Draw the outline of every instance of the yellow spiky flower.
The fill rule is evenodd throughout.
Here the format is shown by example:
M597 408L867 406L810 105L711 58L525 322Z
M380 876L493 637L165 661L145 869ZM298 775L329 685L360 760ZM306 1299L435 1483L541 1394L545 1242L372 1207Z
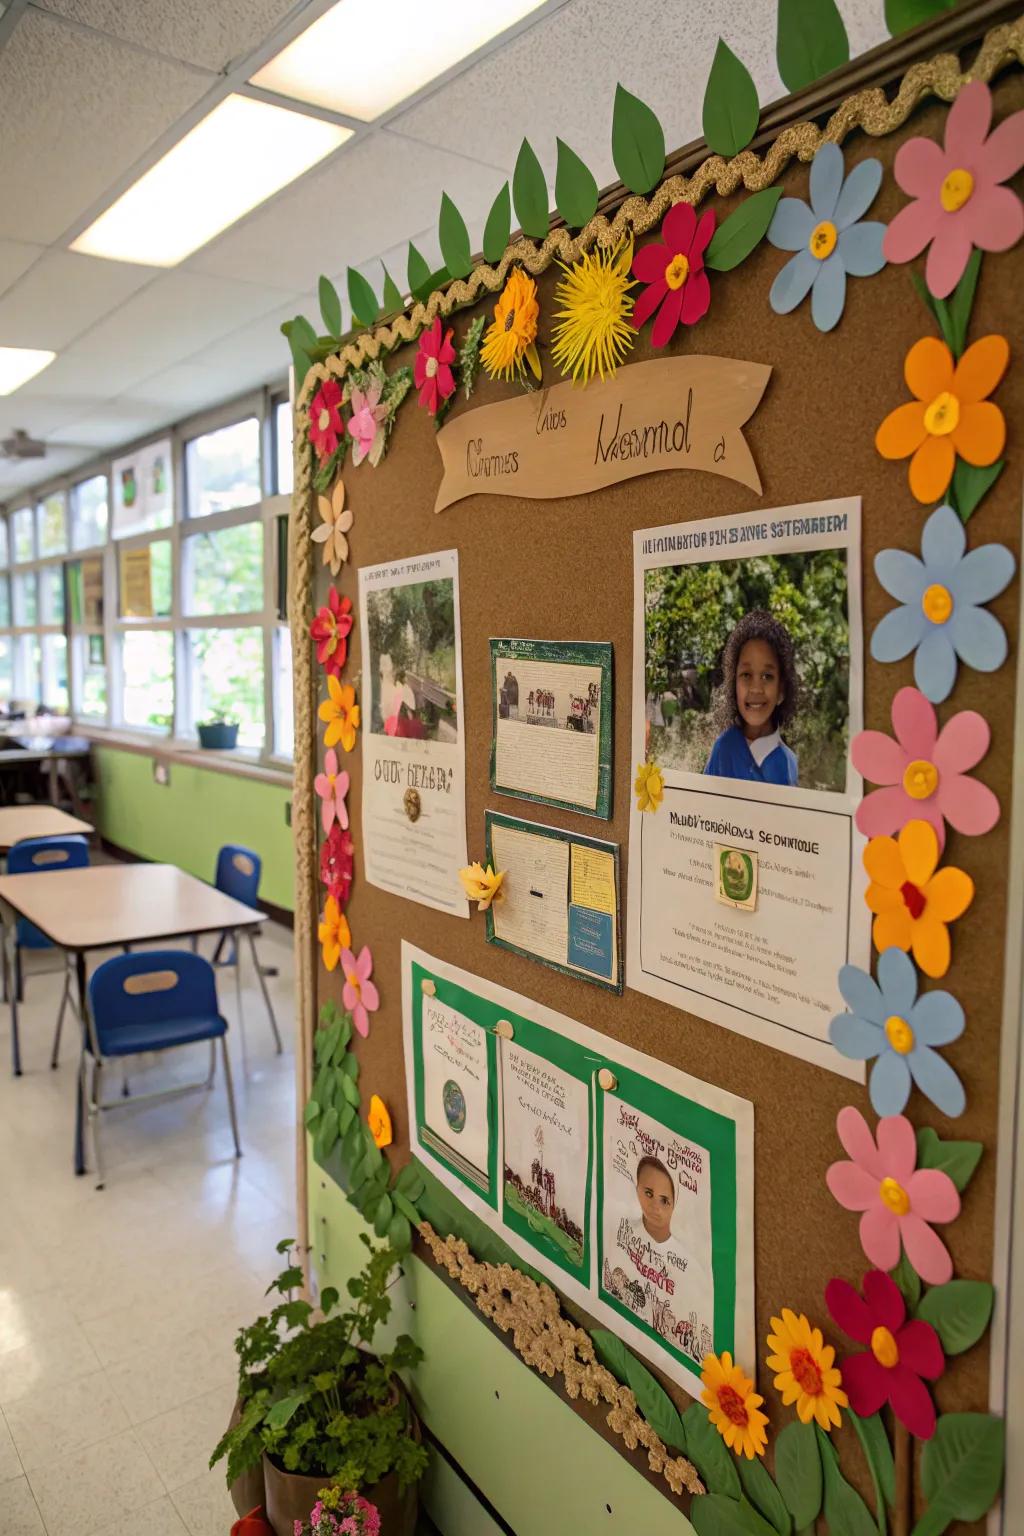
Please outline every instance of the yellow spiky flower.
M637 809L642 812L656 812L661 804L664 796L664 779L662 769L656 761L651 760L638 765L634 787L634 791L637 796Z
M504 893L501 888L504 878L504 871L495 871L489 863L485 869L478 861L460 870L459 875L466 897L470 902L477 901L478 911L486 911L491 905L504 899Z
M524 379L524 361L539 381L541 377L541 367L536 345L539 310L536 282L520 269L514 267L494 311L494 320L488 328L480 352L481 363L490 376L510 382Z
M634 345L637 334L629 322L634 301L629 292L637 284L628 276L633 256L632 240L614 249L599 249L586 254L573 267L563 266L564 276L555 289L555 299L562 306L556 313L552 336L552 358L565 376L571 375L574 383L587 385L596 373L602 380L613 377L617 368Z

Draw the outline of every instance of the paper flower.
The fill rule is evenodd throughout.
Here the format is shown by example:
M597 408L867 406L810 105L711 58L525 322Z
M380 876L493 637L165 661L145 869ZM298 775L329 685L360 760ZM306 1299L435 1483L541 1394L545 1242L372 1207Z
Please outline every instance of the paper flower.
M902 604L883 618L872 635L871 655L880 662L897 661L915 650L914 673L918 688L935 704L949 696L957 676L957 658L976 670L987 673L999 669L1007 655L1007 638L1000 622L980 606L1000 594L1014 577L1015 558L1002 544L987 544L965 554L967 538L962 520L947 504L935 509L923 527L920 558L898 549L885 549L875 556L875 572L882 587Z
M840 1110L836 1121L839 1138L851 1161L835 1161L825 1173L829 1190L844 1209L862 1212L859 1228L861 1246L870 1263L888 1272L900 1262L901 1242L908 1261L922 1280L931 1285L945 1284L952 1277L952 1261L945 1245L930 1224L950 1222L960 1213L960 1197L948 1173L932 1168L917 1169L916 1132L904 1115L888 1116L878 1121L877 1144L861 1112L849 1105Z
M316 775L313 787L321 800L321 817L324 833L328 834L335 819L342 829L347 829L349 824L346 798L349 786L349 776L347 772L339 772L337 757L333 750L328 750L325 755L323 772Z
M959 1038L966 1024L962 1007L950 993L935 989L918 998L917 975L912 961L898 948L887 949L878 957L877 982L865 971L849 964L840 968L838 986L850 1011L832 1018L829 1035L835 1048L848 1059L874 1062L869 1087L872 1106L880 1117L898 1114L905 1109L913 1084L945 1115L958 1117L965 1109L965 1093L958 1075L935 1049Z
M912 346L905 359L904 376L914 400L896 408L883 420L875 436L876 449L885 458L895 460L911 457L909 480L911 492L920 503L933 503L946 495L958 455L971 465L986 467L998 460L1005 443L1005 421L1001 409L986 398L1001 380L1009 361L1009 345L1002 336L987 335L967 349L955 366L950 348L936 337L924 337Z
M389 1112L383 1100L376 1094L372 1094L370 1099L367 1120L375 1145L381 1149L391 1145L393 1138L392 1124Z
M778 203L766 236L776 248L798 253L777 273L768 298L774 312L787 315L811 292L812 322L822 332L830 331L838 322L844 310L847 276L862 277L874 275L884 267L883 242L884 224L862 220L880 188L883 168L877 158L859 162L844 180L844 156L837 144L826 142L818 149L812 161L809 182L810 206L798 198L784 198Z
M320 720L327 724L324 740L325 747L330 748L340 742L346 752L351 751L355 743L357 729L360 723L360 708L355 702L355 689L350 685L342 685L337 677L329 674L326 679L329 697L320 703L318 712Z
M494 312L494 318L485 335L480 354L482 364L489 376L510 382L522 379L524 361L537 379L541 379L541 366L536 346L539 312L536 283L519 268L513 268Z
M991 830L999 819L999 800L989 788L966 774L986 753L991 739L988 724L978 712L964 710L950 718L939 733L935 708L918 688L904 687L897 692L890 707L895 739L879 731L864 730L854 737L850 751L853 764L868 781L885 786L865 796L854 817L858 827L867 837L895 832L912 818L929 822L935 830L940 853L945 845L945 821L963 835L978 836Z
M370 978L372 973L372 955L369 947L364 945L357 958L347 946L341 954L342 967L345 979L343 991L343 1006L351 1013L354 1027L365 1038L369 1032L369 1013L374 1012L379 1008L379 995L376 987Z
M897 841L887 835L870 839L862 858L871 882L865 894L866 903L875 917L872 930L873 942L880 952L892 947L912 952L918 965L931 978L944 976L950 964L950 942L947 924L961 916L973 900L974 882L960 869L950 866L937 870L939 854L938 840L933 826L925 820L911 820L900 830Z
M635 343L635 331L629 320L634 302L628 291L636 285L628 276L634 250L631 239L615 250L599 249L584 254L573 267L561 264L564 275L555 289L556 312L552 330L552 360L564 375L571 375L573 383L588 384L595 373L602 379L611 378Z
M358 466L366 457L374 468L381 458L386 440L386 422L389 407L381 402L382 386L376 379L363 390L354 385L350 390L349 397L351 413L347 423L347 431L353 440L352 461L354 466Z
M354 845L350 834L335 823L331 828L325 841L320 847L320 880L327 888L329 894L344 910L350 896L354 870Z
M339 676L346 663L348 650L348 637L352 629L354 620L351 600L346 596L342 598L332 584L328 591L328 602L318 610L310 626L310 634L315 643L317 659L329 674Z
M342 398L342 387L336 379L329 378L323 382L313 398L309 408L309 437L321 464L336 451L343 433L341 410Z
M436 416L442 404L455 393L456 385L451 365L456 361L456 355L452 342L453 330L443 333L441 317L437 316L430 327L421 334L414 366L414 382L419 392L419 405Z
M637 766L637 774L634 785L634 791L637 796L637 809L642 812L656 812L662 802L664 793L664 782L662 769L656 761L648 761Z
M324 495L318 496L318 507L322 523L311 532L312 541L323 544L323 563L330 566L332 575L337 575L349 554L347 535L353 524L353 513L344 507L345 489L343 481L340 477L335 483L330 498Z
M680 202L673 205L665 216L661 228L661 241L646 245L636 252L632 264L633 277L648 285L636 300L631 323L637 331L657 311L650 342L655 349L666 346L680 324L693 325L706 315L710 302L710 283L704 267L704 254L715 230L715 212L708 209L698 218L692 205Z
M842 1387L842 1374L834 1365L835 1351L832 1346L826 1346L820 1329L811 1326L805 1314L795 1315L791 1309L783 1309L781 1317L773 1317L767 1343L772 1353L766 1357L766 1364L776 1373L773 1384L782 1396L784 1406L795 1404L800 1422L808 1425L814 1419L826 1433L841 1424L840 1408L847 1406L848 1398Z
M922 1320L907 1321L905 1304L899 1289L890 1276L876 1269L864 1275L863 1298L847 1280L834 1278L826 1285L825 1300L834 1322L854 1341L868 1346L867 1350L845 1357L842 1370L852 1410L861 1418L869 1418L888 1402L901 1423L918 1439L929 1440L935 1431L936 1415L933 1401L923 1379L936 1380L944 1370L945 1360L941 1344L933 1326Z
M504 900L504 893L501 888L505 875L504 871L495 871L489 863L485 868L478 861L458 871L467 900L471 902L476 901L478 911L485 911L494 904Z
M896 215L887 228L884 244L885 258L898 264L912 260L930 243L925 273L927 288L941 300L950 295L962 276L973 248L1000 252L1014 246L1024 232L1024 210L1015 192L1001 185L1024 166L1024 110L1005 119L991 134L992 98L988 84L976 80L960 90L947 115L943 148L920 136L903 143L894 160L894 176L901 189L914 199Z
M352 942L348 921L338 902L332 895L328 894L323 914L318 924L318 938L321 945L323 963L328 972L333 972L343 954L349 953L347 946Z
M759 1411L764 1399L753 1390L754 1383L734 1364L730 1353L724 1350L720 1357L712 1353L704 1357L700 1378L704 1386L702 1400L709 1410L710 1421L737 1456L743 1455L750 1460L765 1453L767 1416Z

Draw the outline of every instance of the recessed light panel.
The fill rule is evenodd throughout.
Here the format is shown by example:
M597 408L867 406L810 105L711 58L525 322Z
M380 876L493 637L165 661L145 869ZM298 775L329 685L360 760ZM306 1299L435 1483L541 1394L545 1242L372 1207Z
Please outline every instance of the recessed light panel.
M49 365L54 359L56 355L53 351L6 347L0 346L0 397L11 394Z

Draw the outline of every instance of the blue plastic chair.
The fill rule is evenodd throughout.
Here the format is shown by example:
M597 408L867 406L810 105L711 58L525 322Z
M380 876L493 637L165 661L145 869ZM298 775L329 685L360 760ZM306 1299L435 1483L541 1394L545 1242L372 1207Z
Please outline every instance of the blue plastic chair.
M92 1057L92 1079L87 1095L88 1116L92 1127L97 1174L97 1189L105 1186L99 1127L103 1112L123 1107L123 1101L102 1102L103 1067L109 1060L209 1041L211 1045L211 1068L206 1080L134 1097L135 1104L169 1098L212 1086L216 1059L216 1042L219 1038L236 1156L241 1154L227 1040L227 1022L219 1010L215 974L211 963L201 956L182 950L158 950L117 955L100 965L89 980L89 1020L82 1052L80 1086L83 1095L87 1090L87 1055Z
M46 838L25 839L11 846L7 859L7 874L44 873L88 866L90 862L89 849L85 837L77 835ZM26 918L17 918L13 938L14 982L10 991L12 1028L12 1046L15 1074L20 1076L20 1043L18 1029L17 1003L23 1001L25 974L22 956L24 951L40 951L54 949L52 941ZM69 1002L74 1009L70 959L65 955L64 962L65 977L51 1057L51 1068L57 1068L60 1040L65 1011Z
M254 909L258 906L258 895L262 864L260 857L255 851L241 845L224 845L218 853L214 885L220 892ZM242 1021L239 933L229 930L220 935L213 957L213 966L234 966L240 1025ZM244 931L249 947L254 969L260 985L276 1044L276 1054L282 1054L282 1043L266 980L267 972L260 963L253 929L247 927ZM244 1029L243 1025L243 1053L244 1057Z

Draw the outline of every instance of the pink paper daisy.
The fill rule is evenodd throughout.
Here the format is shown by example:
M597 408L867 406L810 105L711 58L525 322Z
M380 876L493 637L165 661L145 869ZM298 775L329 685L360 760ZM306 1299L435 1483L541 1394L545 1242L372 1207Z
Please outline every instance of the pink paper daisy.
M351 1013L354 1027L365 1038L369 1032L369 1013L379 1009L379 995L376 987L370 979L373 965L371 952L368 946L363 946L357 958L350 949L344 949L341 958L345 981L343 991L343 1006Z
M324 760L324 772L317 774L314 780L314 788L321 800L321 816L324 833L328 834L335 819L343 830L347 830L349 823L346 800L350 781L348 772L340 772L336 753L333 749L326 752Z
M456 386L451 366L456 357L452 341L453 332L450 328L443 334L441 319L439 315L430 327L421 334L414 366L414 383L419 392L419 404L433 415L437 415L442 403L452 396Z
M842 1379L853 1410L860 1418L869 1418L888 1402L896 1416L916 1439L931 1439L936 1425L935 1406L922 1378L935 1381L945 1369L943 1349L933 1326L921 1320L907 1321L904 1299L894 1281L886 1274L875 1269L864 1276L863 1297L844 1279L833 1279L826 1287L825 1300L834 1321L853 1340L868 1347L866 1351L846 1356L842 1362Z
M335 452L344 430L341 417L342 387L335 378L327 378L314 396L309 408L309 437L321 464Z

